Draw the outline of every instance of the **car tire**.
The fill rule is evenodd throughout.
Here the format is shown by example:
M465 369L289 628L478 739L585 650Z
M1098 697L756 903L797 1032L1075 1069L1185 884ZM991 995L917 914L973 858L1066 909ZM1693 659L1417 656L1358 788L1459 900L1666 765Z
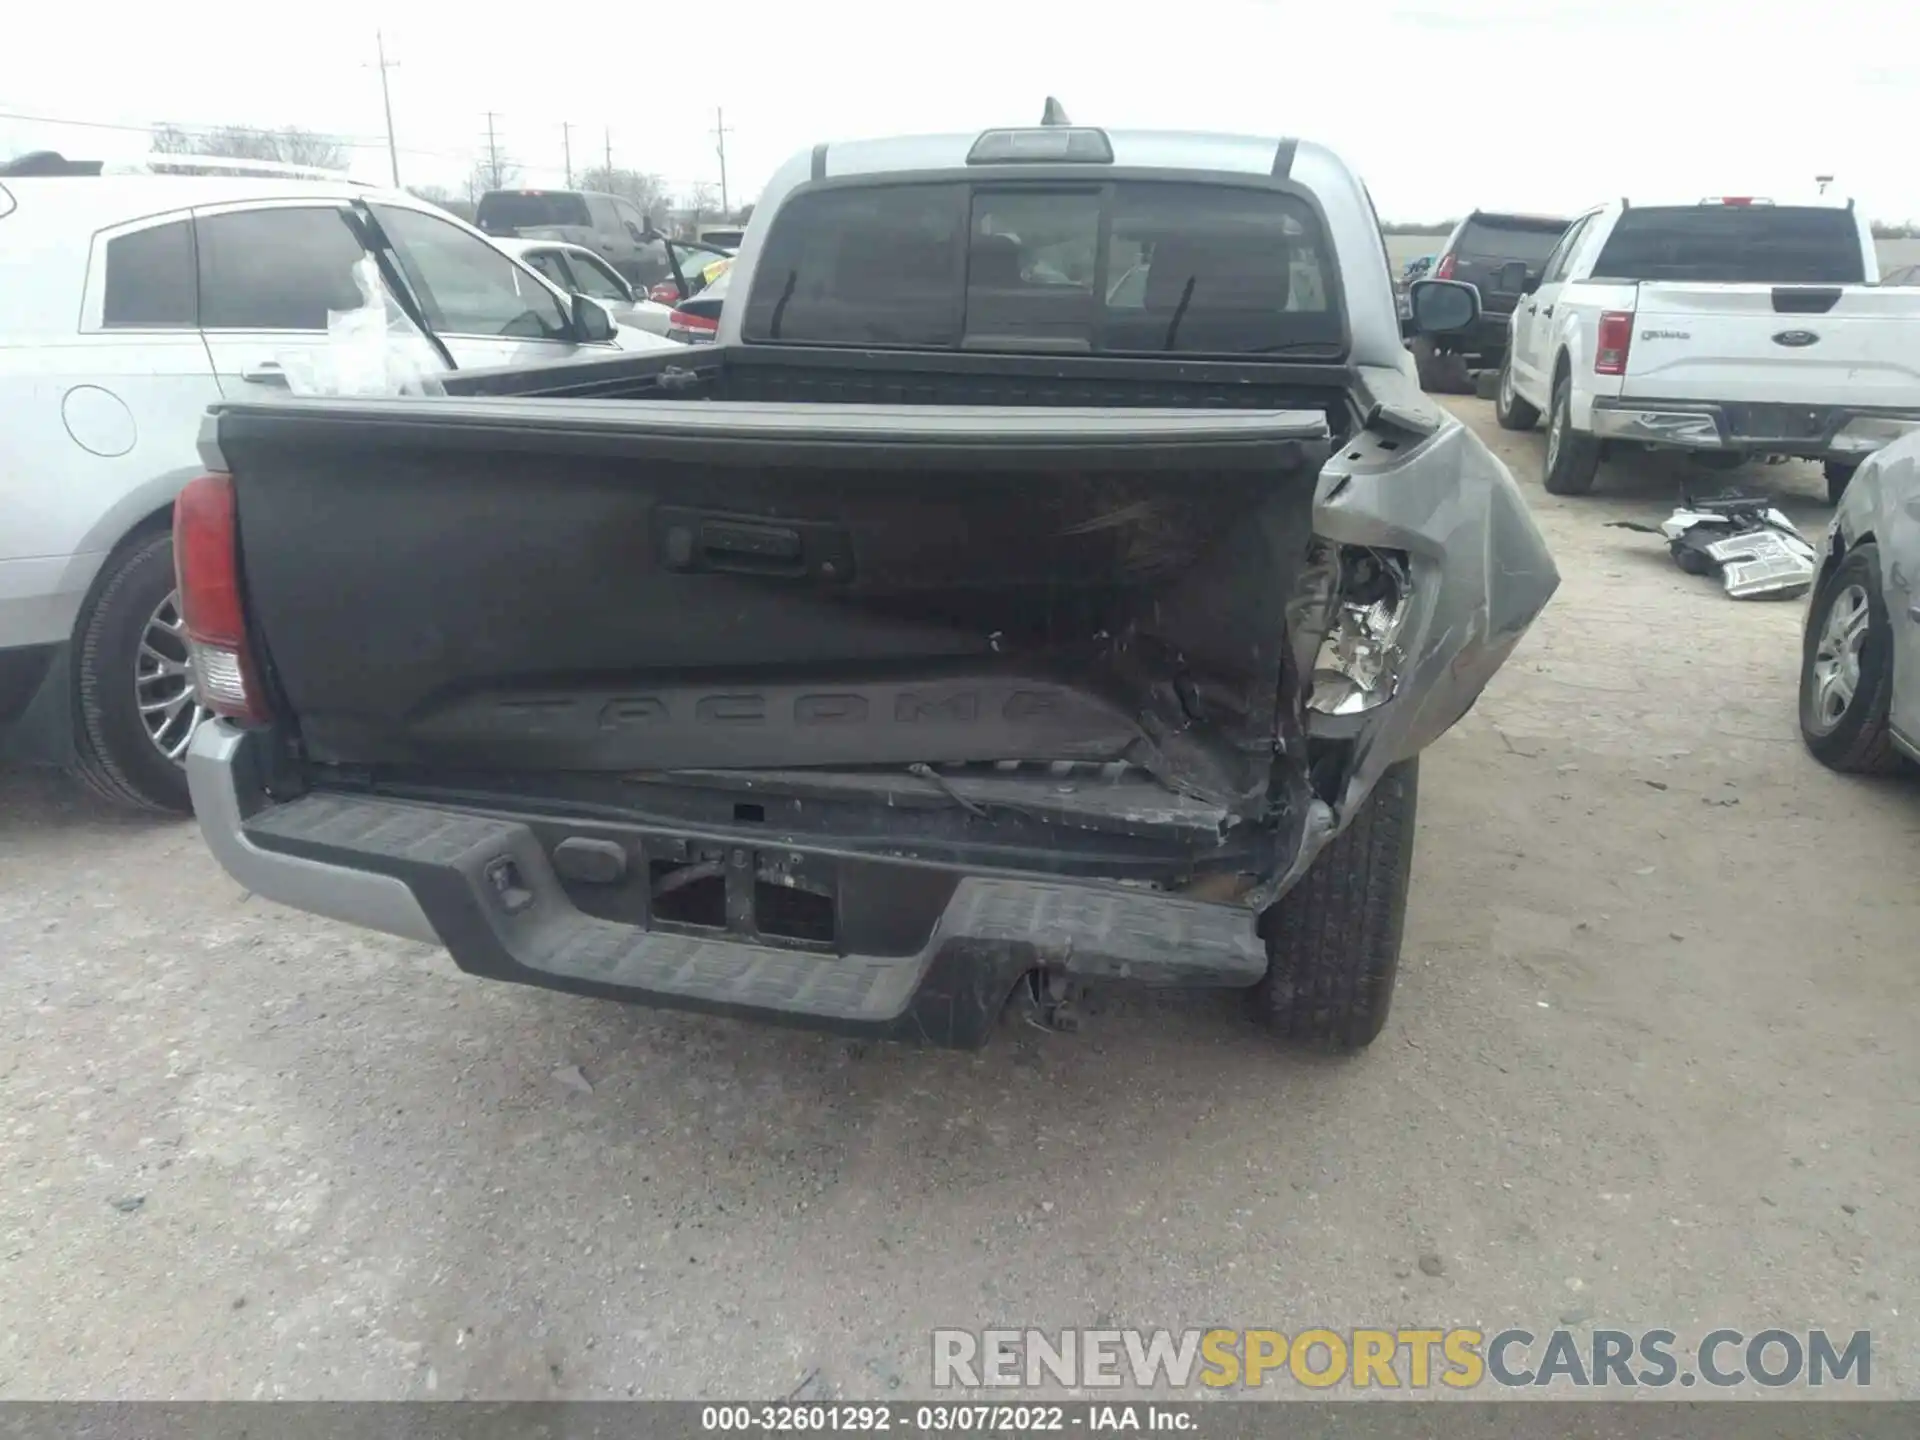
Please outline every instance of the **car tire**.
M82 779L100 795L118 804L160 812L191 813L184 764L167 756L148 727L141 708L143 702L172 704L176 695L185 695L184 703L174 711L163 739L180 747L200 717L184 667L184 639L150 638L151 628L177 616L172 536L165 531L143 535L108 561L83 620L76 642L77 770ZM154 672L163 654L167 665L163 673Z
M1826 483L1828 502L1833 505L1837 505L1843 496L1858 466L1835 461L1826 461L1823 466L1823 472Z
M1511 369L1511 357L1510 352L1503 360L1497 375L1494 398L1496 422L1505 430L1525 432L1533 430L1537 426L1540 416L1539 411L1514 390Z
M1414 843L1418 761L1415 757L1390 766L1343 831L1324 847L1303 878L1260 918L1268 955L1268 971L1250 994L1256 1016L1268 1030L1288 1040L1348 1051L1364 1048L1380 1033L1389 1011L1402 941Z
M1884 599L1877 545L1865 542L1848 551L1816 591L1807 613L1799 690L1799 719L1804 743L1816 759L1833 770L1856 773L1887 773L1903 768L1904 759L1890 738L1889 715L1893 679L1892 634Z
M1422 390L1434 394L1472 395L1473 391L1472 379L1464 356L1439 350L1429 336L1415 336L1410 347L1415 358L1417 373Z
M1592 490L1599 463L1600 443L1595 436L1579 434L1572 427L1570 408L1570 380L1563 375L1553 389L1549 425L1547 455L1542 484L1548 493L1561 496L1585 495Z

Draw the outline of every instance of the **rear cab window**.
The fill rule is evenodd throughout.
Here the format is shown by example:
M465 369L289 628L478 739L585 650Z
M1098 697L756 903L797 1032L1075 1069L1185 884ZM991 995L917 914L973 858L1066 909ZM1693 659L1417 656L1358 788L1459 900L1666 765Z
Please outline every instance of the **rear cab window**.
M966 181L835 187L797 194L777 214L756 271L742 324L748 341L1080 353L1340 356L1346 348L1346 326L1333 250L1314 208L1297 194L1273 189L1169 180L1041 182L984 177Z
M1865 282L1865 256L1854 214L1840 208L1707 204L1694 206L1629 208L1622 214L1592 267L1593 279L1738 284L1859 284Z
M585 197L575 192L497 191L482 195L476 210L476 226L489 234L510 235L521 229L565 226L593 228Z

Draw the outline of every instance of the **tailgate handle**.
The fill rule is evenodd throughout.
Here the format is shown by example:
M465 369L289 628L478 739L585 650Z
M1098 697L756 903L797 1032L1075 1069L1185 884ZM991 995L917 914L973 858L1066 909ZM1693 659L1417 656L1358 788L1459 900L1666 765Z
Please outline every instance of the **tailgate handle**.
M850 538L842 527L814 522L776 523L747 518L723 517L675 508L664 508L659 517L665 564L672 570L726 572L765 577L800 579L813 577L833 583L852 579L853 559Z
M722 521L707 521L700 527L700 546L709 563L729 557L759 565L789 566L799 564L804 550L799 532L789 527L754 525Z
M1824 314L1833 309L1841 297L1842 288L1833 286L1777 286L1772 289L1771 295L1774 312L1782 314Z

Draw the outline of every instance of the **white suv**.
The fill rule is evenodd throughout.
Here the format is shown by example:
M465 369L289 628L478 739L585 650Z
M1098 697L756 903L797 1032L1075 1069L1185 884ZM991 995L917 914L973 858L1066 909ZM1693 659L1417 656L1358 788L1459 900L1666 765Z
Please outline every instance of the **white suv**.
M620 327L592 300L566 297L469 226L408 195L337 181L148 175L11 175L0 165L0 757L71 765L109 797L153 808L189 808L182 758L199 714L192 697L175 601L170 519L175 494L200 468L195 443L209 402L287 394L284 360L325 345L328 312L360 305L352 269L371 252L395 295L450 368L522 365L572 357L583 347L654 348L670 342Z

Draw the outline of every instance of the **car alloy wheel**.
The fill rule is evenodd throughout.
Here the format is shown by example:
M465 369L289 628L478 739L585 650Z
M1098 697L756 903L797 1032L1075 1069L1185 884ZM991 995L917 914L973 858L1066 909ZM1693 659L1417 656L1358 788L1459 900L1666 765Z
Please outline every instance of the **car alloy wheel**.
M135 661L135 701L143 725L154 746L173 764L182 764L194 731L209 713L196 702L188 659L186 639L177 590L169 593L155 610L142 634Z
M1816 646L1813 662L1812 726L1821 734L1833 731L1852 705L1861 680L1861 651L1870 628L1870 611L1867 593L1860 584L1850 584L1835 595Z

